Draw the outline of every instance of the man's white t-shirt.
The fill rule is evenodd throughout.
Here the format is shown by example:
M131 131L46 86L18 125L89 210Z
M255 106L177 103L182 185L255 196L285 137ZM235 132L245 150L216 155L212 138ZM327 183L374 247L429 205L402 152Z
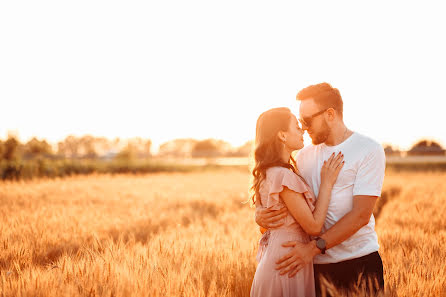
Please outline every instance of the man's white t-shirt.
M340 150L344 155L345 163L339 175L332 191L332 195L322 233L329 229L346 214L352 210L354 196L359 195L380 196L385 173L385 155L382 146L370 138L355 132L342 143L335 146L328 146L324 143L317 145L310 145L300 150L297 156L297 163L298 169L313 191L318 196L321 179L321 170L324 160L328 159L333 152L337 154ZM375 224L374 216L372 215L368 224L359 229L355 234L340 244L327 250L325 255L317 255L314 259L315 264L335 263L364 256L379 250L377 235L374 228Z

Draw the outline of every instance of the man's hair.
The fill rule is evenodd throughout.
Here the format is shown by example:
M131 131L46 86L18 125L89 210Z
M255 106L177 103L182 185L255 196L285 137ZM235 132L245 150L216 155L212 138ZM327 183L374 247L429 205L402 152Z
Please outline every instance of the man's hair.
M296 99L301 101L312 98L316 104L322 108L327 109L331 107L337 111L342 117L343 113L343 103L342 98L338 89L334 88L328 83L324 82L319 84L309 86L305 88L298 92Z

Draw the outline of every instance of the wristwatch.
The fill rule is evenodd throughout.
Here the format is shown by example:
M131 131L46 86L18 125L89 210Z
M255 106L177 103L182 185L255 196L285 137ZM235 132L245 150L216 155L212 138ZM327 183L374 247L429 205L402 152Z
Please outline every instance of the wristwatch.
M326 248L326 242L323 238L319 237L316 237L315 240L316 240L316 244L317 248L319 248L321 250L321 254L325 254Z

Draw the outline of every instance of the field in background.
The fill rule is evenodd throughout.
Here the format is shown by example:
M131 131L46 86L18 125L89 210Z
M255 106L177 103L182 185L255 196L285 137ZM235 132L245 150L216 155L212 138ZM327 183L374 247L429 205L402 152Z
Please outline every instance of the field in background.
M0 182L0 296L239 296L249 296L249 290L256 266L255 258L259 233L253 219L253 210L246 205L249 176L244 170L226 170L184 173L159 173L148 175L91 175L57 179L11 182ZM446 296L446 252L444 248L446 244L446 173L411 172L401 173L387 171L383 194L376 208L378 234L385 271L386 296Z

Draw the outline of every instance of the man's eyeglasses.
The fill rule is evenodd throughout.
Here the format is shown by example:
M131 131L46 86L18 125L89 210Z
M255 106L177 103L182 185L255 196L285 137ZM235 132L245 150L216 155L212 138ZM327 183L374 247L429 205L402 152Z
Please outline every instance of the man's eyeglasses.
M301 122L302 128L306 126L307 128L311 128L310 127L314 118L324 113L327 109L320 111L310 116L306 117L303 117L299 120L300 124Z

